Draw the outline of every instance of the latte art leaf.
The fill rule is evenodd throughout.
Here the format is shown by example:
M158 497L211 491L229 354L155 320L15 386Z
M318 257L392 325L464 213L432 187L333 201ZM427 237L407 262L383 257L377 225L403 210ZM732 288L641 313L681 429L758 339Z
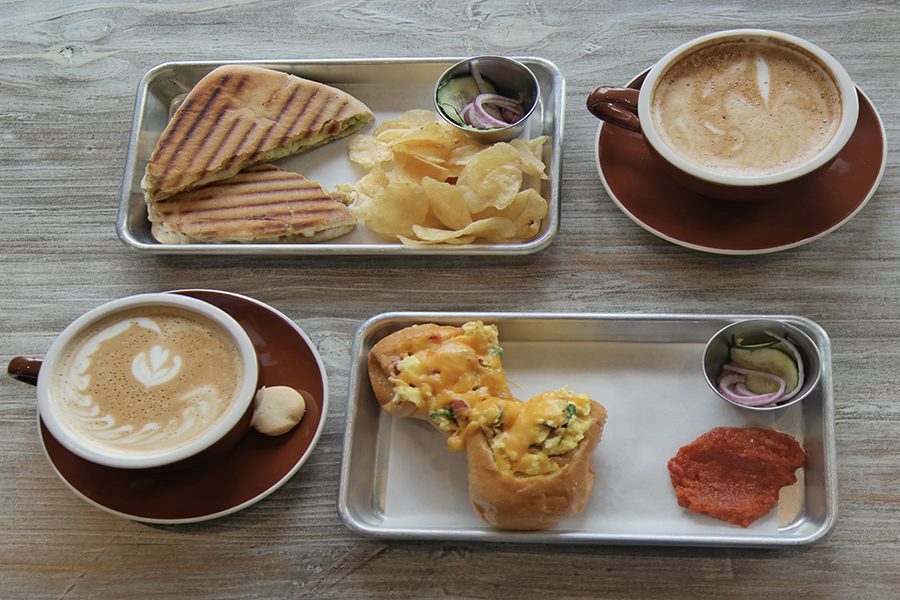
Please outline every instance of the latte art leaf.
M154 345L148 353L143 351L136 355L132 362L132 372L135 378L146 387L149 388L167 383L177 375L182 365L181 356L173 355L169 362L170 352L158 345Z

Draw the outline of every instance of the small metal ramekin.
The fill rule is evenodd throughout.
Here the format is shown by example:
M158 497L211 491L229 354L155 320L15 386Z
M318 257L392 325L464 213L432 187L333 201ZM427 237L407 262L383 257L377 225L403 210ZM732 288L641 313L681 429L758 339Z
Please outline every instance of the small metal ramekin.
M480 143L488 144L515 139L521 134L540 97L539 84L534 74L527 66L513 59L497 56L479 56L463 60L453 65L440 76L435 85L433 99L436 112L446 122L465 133ZM455 77L470 75L472 63L476 63L480 74L494 85L498 94L513 98L522 93L525 112L522 118L508 126L489 129L480 129L468 126L462 126L450 119L439 105L437 95L439 90L445 82Z
M800 402L812 392L818 384L821 374L821 361L818 347L808 335L797 327L783 321L768 319L748 319L732 323L718 331L705 346L702 357L702 367L706 382L713 391L726 402L750 411L768 411L779 410ZM763 336L765 331L769 331L790 341L798 350L802 358L804 370L804 380L799 392L787 401L773 406L761 407L747 406L733 401L725 396L719 391L717 382L723 367L729 360L729 350L735 337L750 339Z

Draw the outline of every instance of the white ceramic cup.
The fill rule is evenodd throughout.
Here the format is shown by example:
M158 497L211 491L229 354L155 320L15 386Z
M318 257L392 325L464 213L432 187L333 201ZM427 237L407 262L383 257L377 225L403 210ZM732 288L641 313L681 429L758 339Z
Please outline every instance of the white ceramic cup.
M708 196L737 200L751 200L764 199L783 192L786 186L830 164L847 143L855 129L859 112L857 91L851 77L840 63L826 51L801 38L781 32L759 29L735 29L708 34L682 44L665 55L648 71L639 91L630 88L599 86L588 96L587 107L597 117L609 123L641 132L650 151L667 172L688 188ZM793 48L819 64L832 78L840 94L841 119L832 138L820 151L806 161L780 171L754 176L729 174L699 165L682 156L665 142L657 129L652 113L652 105L657 85L670 67L685 57L707 46L725 41L747 41Z
M193 463L193 459L228 446L240 439L249 427L253 397L257 387L259 372L257 355L248 335L235 319L216 306L191 297L170 293L146 293L114 300L89 311L67 326L53 342L44 358L32 370L39 370L36 383L40 416L48 430L66 449L83 458L95 463L112 467L133 469L169 466L184 462ZM60 404L54 396L55 374L71 342L98 321L119 312L143 308L171 307L195 313L219 326L234 342L239 353L243 367L238 379L237 391L221 415L197 435L184 444L152 451L131 454L94 443L71 428L60 414Z

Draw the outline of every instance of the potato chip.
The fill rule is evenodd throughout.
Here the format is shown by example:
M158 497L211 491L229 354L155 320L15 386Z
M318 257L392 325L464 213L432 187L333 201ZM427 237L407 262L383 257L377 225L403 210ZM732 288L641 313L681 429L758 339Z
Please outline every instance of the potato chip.
M413 155L400 154L395 156L395 166L393 170L393 176L395 181L419 184L424 177L430 177L439 181L444 181L448 178L449 174L448 170L439 165Z
M438 243L443 243L462 236L473 235L484 238L492 242L503 242L515 236L516 225L508 219L501 217L492 217L474 222L463 228L454 231L422 227L417 225L412 226L413 231L420 240Z
M500 209L489 207L484 210L472 215L473 220L495 216L501 216L509 219L515 221L525 212L543 218L546 214L548 209L547 202L536 190L529 188L518 193L507 207Z
M397 118L384 121L374 129L373 135L377 136L383 132L393 129L411 129L435 121L435 115L433 111L422 109L414 109L404 113Z
M542 136L529 141L525 141L517 139L509 143L519 152L521 161L520 165L524 173L544 179L548 178L545 172L545 166L542 160L542 149L543 145L547 140L548 136Z
M478 177L485 172L492 170L498 166L503 165L517 166L520 162L520 152L508 143L498 143L484 149L473 157L466 166L468 173L468 177L472 177L473 181L477 181ZM469 181L464 184L469 186Z
M409 247L423 248L421 247L432 247L439 244L436 242L428 242L402 236L398 236L402 244ZM469 244L475 241L477 239L473 234L468 236L461 236L457 238L449 239L445 242L441 242L448 245L462 245Z
M455 146L459 137L452 128L440 122L435 121L421 125L408 131L406 135L396 141L397 147L401 147L407 144L413 144L420 142L446 147L449 151Z
M367 218L365 219L366 227L378 235L395 241L400 235L410 237L414 234L413 227L425 220L429 207L428 201L418 185L394 182L385 187L383 192L366 203Z
M468 211L465 197L466 189L427 177L422 179L421 185L428 199L431 211L443 226L452 229L461 229L470 224L472 220Z
M379 164L393 159L393 152L388 144L368 135L359 135L354 137L350 140L349 147L349 159L353 162L365 168L370 169Z
M469 212L475 213L490 207L502 209L509 205L522 187L523 177L522 171L510 164L501 164L497 167L487 172L476 169L481 177L475 179L467 167L457 180L457 184L472 190L473 194L467 196ZM477 156L469 165L470 167L480 160Z
M398 140L401 139L408 134L409 129L391 129L374 136L378 141L388 144L389 146Z
M539 180L547 178L542 157L546 137L485 146L445 123L436 120L432 112L423 110L409 112L379 124L372 136L359 136L350 143L351 160L371 170L352 187L351 211L377 235L414 247L467 244L480 240L496 243L530 239L537 235L548 212L548 203L534 188Z
M430 162L443 168L446 163L446 159L448 152L444 147L424 141L405 142L401 141L391 145L392 151L394 155L404 155L421 159Z
M453 177L458 177L461 173L463 168L480 152L487 147L471 140L467 143L465 142L458 145L451 151L447 157L447 167L451 172Z
M512 220L516 226L516 238L523 239L531 239L539 233L542 221L548 215L548 203L535 189L526 189L518 194L513 202L507 208L508 213L500 215ZM514 211L518 211L518 215L512 216Z
M391 182L381 166L376 164L370 171L358 181L355 187L358 192L367 196L376 196L380 195L384 188Z

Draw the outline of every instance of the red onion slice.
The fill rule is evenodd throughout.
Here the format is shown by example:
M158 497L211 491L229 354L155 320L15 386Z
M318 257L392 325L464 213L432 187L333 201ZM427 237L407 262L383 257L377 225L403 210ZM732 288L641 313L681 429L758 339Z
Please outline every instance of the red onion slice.
M732 388L739 383L743 383L745 379L743 375L735 373L723 373L719 378L718 382L719 386Z
M783 399L787 381L780 377L767 372L744 368L728 363L723 366L722 373L718 381L719 389L723 396L736 403L752 407L765 407L773 405ZM758 377L778 383L779 389L775 392L767 394L755 394L744 386L745 378L749 375ZM734 375L740 376L739 380Z
M507 127L510 124L491 115L478 103L477 98L465 106L467 107L471 106L470 119L469 124L477 127L488 128Z
M471 75L475 82L479 93L485 93L488 89L478 67L477 61L471 61L470 66L470 71Z
M479 128L487 129L507 127L521 119L524 115L521 105L514 100L495 94L479 94L476 98L466 104L460 112L460 116L468 125Z
M502 116L504 109L514 114L519 116L510 121L504 121L504 126L518 121L524 114L521 104L511 99L495 94L480 94L475 99L476 105L489 114L499 120L503 120Z
M522 103L510 98L497 94L483 93L478 96L482 103L490 103L499 106L505 106L509 108L521 108Z
M471 117L473 106L470 102L464 106L460 112L460 115L467 124L473 125L472 120L472 115Z

